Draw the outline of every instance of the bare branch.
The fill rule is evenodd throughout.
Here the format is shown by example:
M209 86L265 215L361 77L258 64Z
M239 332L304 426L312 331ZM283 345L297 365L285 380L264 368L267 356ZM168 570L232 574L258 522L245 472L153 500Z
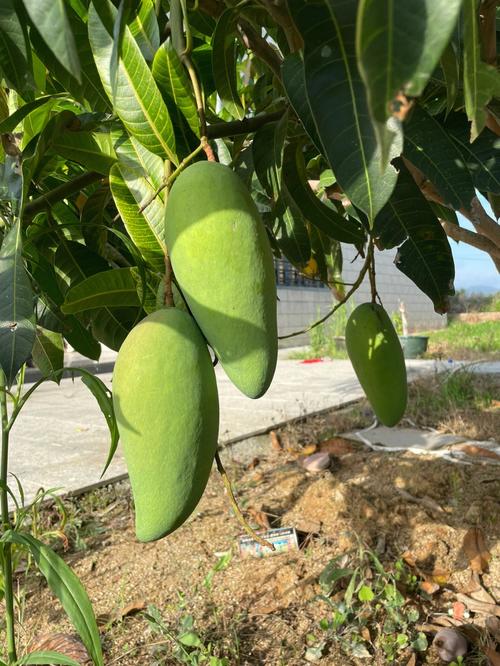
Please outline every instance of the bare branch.
M441 224L448 237L456 241L460 241L487 253L491 258L500 273L500 249L486 237L459 226L443 219L439 219Z
M261 4L264 5L270 15L278 25L280 25L284 32L287 39L288 45L292 53L300 50L303 46L303 38L294 23L287 6L283 0L261 0Z
M281 78L281 67L282 59L278 52L272 45L259 35L255 29L246 20L239 20L238 25L240 36L245 47L252 51L264 62L268 65L278 78Z
M470 213L461 210L460 212L466 216L473 224L477 232L490 240L498 248L500 248L500 225L491 217L487 213L478 198L475 196L471 203L471 209Z

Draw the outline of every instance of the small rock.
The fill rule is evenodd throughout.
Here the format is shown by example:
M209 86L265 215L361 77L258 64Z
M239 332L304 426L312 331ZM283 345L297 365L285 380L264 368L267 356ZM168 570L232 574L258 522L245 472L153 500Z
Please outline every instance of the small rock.
M435 647L440 658L447 663L449 663L466 654L468 649L467 639L457 630L450 628L443 628L436 633L433 642L433 646Z
M326 452L324 453L321 452L313 454L302 459L301 464L307 471L315 473L323 471L330 467L330 454Z

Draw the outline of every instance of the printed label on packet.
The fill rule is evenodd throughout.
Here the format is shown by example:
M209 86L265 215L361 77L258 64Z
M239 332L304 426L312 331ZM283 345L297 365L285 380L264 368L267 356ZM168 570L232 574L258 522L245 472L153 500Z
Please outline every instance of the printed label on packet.
M254 540L249 536L243 535L239 537L239 553L242 558L251 557L264 557L278 553L298 549L298 540L295 528L277 528L269 530L256 532L259 536L273 544L275 548L275 551L263 546Z

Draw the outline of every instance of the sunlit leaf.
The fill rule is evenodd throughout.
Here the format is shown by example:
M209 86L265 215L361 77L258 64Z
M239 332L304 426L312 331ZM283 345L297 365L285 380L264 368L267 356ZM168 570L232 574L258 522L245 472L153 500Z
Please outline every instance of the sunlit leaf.
M140 299L138 293L138 279L137 270L132 268L117 268L97 273L80 282L69 290L66 294L65 300L61 308L62 312L66 314L73 314L87 310L106 307L140 306Z
M56 374L64 367L64 353L63 336L59 333L38 327L36 333L36 338L33 346L32 353L33 361L44 377L56 381L56 383L60 383L61 375Z
M231 9L226 9L219 18L212 39L212 56L213 74L217 91L224 106L233 117L241 120L244 116L244 111L238 93L236 75L236 47L235 40L236 36L235 29L236 13Z

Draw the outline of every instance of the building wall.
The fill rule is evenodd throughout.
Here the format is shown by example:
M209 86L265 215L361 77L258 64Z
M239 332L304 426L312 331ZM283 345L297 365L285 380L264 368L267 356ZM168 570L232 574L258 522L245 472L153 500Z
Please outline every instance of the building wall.
M376 251L375 259L377 288L383 304L389 314L398 310L400 299L405 303L409 332L421 331L440 328L446 325L446 316L436 314L430 299L424 294L404 275L396 268L393 262L397 250L380 252ZM295 286L278 286L278 321L279 335L285 335L305 328L320 316L325 315L335 304L330 291L327 287ZM351 284L358 276L363 260L358 258L354 260L356 251L351 245L343 245L343 281ZM362 285L349 301L355 305L370 300L370 288L367 276ZM280 347L303 345L310 341L307 333L280 341Z

